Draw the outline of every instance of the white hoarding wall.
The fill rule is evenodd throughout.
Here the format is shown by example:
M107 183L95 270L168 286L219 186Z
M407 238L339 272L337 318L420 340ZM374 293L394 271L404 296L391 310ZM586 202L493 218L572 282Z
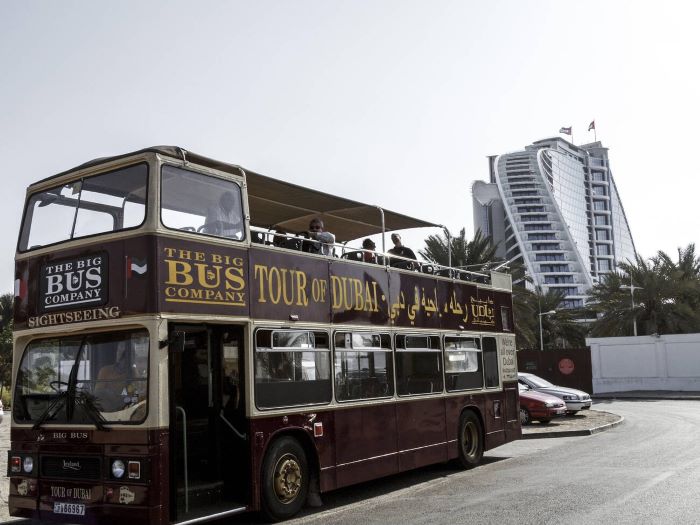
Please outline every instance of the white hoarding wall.
M700 334L680 334L677 335L598 338L586 338L586 344L591 348L591 357L593 393L660 390L665 391L700 391Z

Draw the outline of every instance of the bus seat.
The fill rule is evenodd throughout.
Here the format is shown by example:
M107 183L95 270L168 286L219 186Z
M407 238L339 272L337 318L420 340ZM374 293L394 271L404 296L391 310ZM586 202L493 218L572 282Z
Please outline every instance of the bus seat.
M350 252L346 252L341 255L341 258L344 259L355 261L359 261L359 262L363 261L363 252L361 251L352 251Z

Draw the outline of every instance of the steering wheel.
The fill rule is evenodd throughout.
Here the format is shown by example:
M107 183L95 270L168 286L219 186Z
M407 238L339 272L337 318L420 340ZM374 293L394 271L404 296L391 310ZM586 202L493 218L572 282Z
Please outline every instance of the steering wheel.
M60 388L60 386L64 385L67 387L69 386L67 382L58 380L54 380L49 383L49 385L55 392L60 393L62 392Z

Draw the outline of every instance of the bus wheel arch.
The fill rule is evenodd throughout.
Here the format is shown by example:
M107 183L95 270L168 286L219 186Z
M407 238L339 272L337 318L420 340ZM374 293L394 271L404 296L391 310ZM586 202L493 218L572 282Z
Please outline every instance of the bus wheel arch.
M276 434L271 440L265 453L260 472L261 488L261 509L264 515L272 521L279 521L291 518L301 510L305 504L311 487L318 487L319 464L315 448L306 433L300 430L293 430Z
M481 463L485 446L485 440L483 420L479 411L473 407L467 407L461 412L457 431L458 447L458 464L465 469L470 469Z

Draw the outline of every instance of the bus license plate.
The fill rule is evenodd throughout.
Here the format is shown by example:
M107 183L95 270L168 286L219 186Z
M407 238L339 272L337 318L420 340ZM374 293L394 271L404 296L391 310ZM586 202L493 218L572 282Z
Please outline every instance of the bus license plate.
M85 504L80 504L59 502L55 502L53 512L56 514L74 515L83 516L85 515Z

